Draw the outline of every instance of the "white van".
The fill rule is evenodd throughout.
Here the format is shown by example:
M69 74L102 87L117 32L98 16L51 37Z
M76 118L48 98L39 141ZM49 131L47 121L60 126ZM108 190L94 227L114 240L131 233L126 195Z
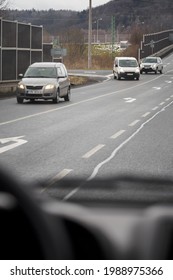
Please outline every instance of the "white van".
M137 58L131 57L116 57L114 61L113 70L114 79L118 79L119 80L122 78L129 78L139 80L140 74L140 70L139 65L136 59Z

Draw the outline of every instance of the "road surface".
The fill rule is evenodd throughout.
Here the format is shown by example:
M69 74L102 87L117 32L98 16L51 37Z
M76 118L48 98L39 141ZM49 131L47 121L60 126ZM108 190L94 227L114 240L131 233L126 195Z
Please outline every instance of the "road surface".
M163 74L142 74L139 81L133 80L114 80L110 73L104 73L107 77L106 81L84 87L72 89L72 102L61 101L57 105L50 102L40 101L33 103L27 102L18 105L15 98L4 99L0 101L0 164L5 167L25 181L42 181L47 180L48 184L43 190L58 196L60 191L53 187L54 182L62 181L66 178L81 178L85 180L115 176L119 174L134 174L154 176L173 176L173 158L172 154L173 140L173 130L172 126L173 112L173 55L164 59L164 69ZM67 199L79 192L80 188L71 186L68 191L61 191L60 196Z

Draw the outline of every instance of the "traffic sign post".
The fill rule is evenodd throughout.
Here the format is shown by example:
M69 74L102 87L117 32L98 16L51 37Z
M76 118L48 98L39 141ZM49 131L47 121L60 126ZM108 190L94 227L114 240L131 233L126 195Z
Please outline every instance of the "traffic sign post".
M152 54L153 54L154 46L154 42L155 44L154 40L151 40L150 42L150 46L152 50Z

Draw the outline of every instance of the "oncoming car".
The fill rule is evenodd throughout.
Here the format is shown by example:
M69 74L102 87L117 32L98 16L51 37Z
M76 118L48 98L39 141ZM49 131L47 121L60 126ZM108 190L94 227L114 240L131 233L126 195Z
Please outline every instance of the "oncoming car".
M161 75L163 72L163 63L161 58L159 57L147 57L143 59L140 65L140 73L142 74L143 72L147 73L150 72L154 72L156 75L159 71Z
M65 101L70 101L71 94L70 89L70 81L68 77L67 69L63 63L47 62L40 62L30 65L26 71L22 79L19 83L17 89L17 103L23 103L24 99L33 101L37 99L42 99L47 100L52 99L53 103L57 103L59 100L59 98L64 98Z
M130 78L134 79L139 80L140 74L139 66L137 61L136 58L132 57L116 57L114 61L113 70L114 79L118 79L119 80L122 78Z

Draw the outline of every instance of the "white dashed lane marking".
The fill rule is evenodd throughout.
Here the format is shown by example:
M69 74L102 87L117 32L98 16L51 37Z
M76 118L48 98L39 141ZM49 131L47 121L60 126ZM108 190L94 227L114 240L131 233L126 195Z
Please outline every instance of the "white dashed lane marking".
M82 158L86 158L85 159L89 158L95 154L97 152L102 149L105 145L101 144L98 145L82 156Z
M119 131L110 137L111 139L115 139L120 136L125 132L125 130L121 130Z
M130 124L128 125L131 126L135 126L139 121L140 123L140 120L136 120L134 121Z
M153 110L154 111L158 109L158 106L155 107L151 109Z
M47 185L46 188L45 188L41 191L43 192L47 189L54 184L54 183L59 181L65 177L74 170L72 169L64 169L56 175L51 179L50 180Z
M141 116L144 118L146 117L151 114L150 113L150 112L147 112Z

